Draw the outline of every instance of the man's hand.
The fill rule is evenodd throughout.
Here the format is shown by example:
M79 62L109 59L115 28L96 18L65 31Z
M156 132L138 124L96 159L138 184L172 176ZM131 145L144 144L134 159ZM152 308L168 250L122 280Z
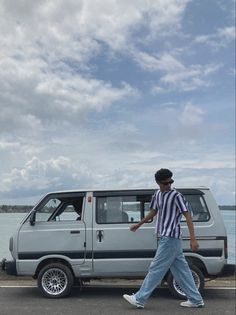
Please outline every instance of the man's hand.
M190 247L192 251L197 251L199 247L199 245L196 239L194 238L195 239L191 239L190 242Z
M147 222L153 218L156 214L156 210L152 209L150 209L149 213L139 222L135 224L134 224L130 227L130 231L134 232L143 224Z
M188 212L184 212L183 215L185 216L187 225L189 230L190 236L190 247L192 251L197 251L197 250L199 247L198 243L195 237L194 228L192 220L191 214L188 210Z
M139 227L139 225L137 224L133 224L135 225L130 226L130 231L135 232Z

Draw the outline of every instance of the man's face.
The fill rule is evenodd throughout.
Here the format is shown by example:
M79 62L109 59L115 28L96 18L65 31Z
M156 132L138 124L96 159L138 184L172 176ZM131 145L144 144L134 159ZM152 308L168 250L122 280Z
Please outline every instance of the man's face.
M175 181L171 178L168 178L168 179L161 181L159 181L157 182L159 186L161 191L163 192L168 191L171 189L171 184Z

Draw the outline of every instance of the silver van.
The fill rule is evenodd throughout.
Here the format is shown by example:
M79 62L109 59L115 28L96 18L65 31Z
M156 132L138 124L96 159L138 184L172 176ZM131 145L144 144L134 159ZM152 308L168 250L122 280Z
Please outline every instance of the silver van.
M2 267L8 274L33 276L37 280L38 286L44 296L51 298L57 298L67 296L75 282L82 284L91 279L116 278L137 279L145 276L151 261L155 254L157 241L154 231L154 220L144 224L139 230L134 233L129 230L130 225L142 219L149 212L149 204L155 189L125 189L121 190L82 190L55 192L50 193L43 197L25 218L15 233L10 239L10 249L13 261L2 260ZM227 237L225 227L218 207L209 189L204 187L197 188L177 188L187 199L194 223L196 236L200 246L198 252L192 252L189 247L189 237L186 222L182 221L183 243L185 255L190 265L197 286L201 291L204 287L204 278L219 275L222 271L227 262ZM164 280L173 295L180 298L184 298L184 293L168 271Z

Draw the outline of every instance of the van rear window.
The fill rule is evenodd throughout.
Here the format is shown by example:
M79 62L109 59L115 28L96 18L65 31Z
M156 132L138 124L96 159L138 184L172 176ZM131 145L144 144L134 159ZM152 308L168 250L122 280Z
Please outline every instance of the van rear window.
M192 194L194 195L188 194L187 194L184 196L187 201L188 204L188 208L191 212L193 221L196 222L202 222L207 221L210 219L210 215L204 199L202 195ZM182 221L186 220L185 219L184 215L182 218Z

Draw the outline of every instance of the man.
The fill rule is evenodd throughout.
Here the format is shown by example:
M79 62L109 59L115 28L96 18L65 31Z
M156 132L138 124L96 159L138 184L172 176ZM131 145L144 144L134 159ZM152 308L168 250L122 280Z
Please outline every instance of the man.
M126 301L138 308L143 308L147 300L153 291L161 282L167 271L170 269L175 279L185 293L187 298L186 302L179 304L184 307L204 307L204 302L194 282L192 274L183 254L181 239L181 232L180 225L181 215L185 216L190 236L190 246L192 251L198 250L198 244L195 235L191 215L186 206L186 202L182 194L171 188L171 184L175 181L172 178L172 172L168 169L161 169L156 172L155 177L156 182L160 189L153 195L150 206L150 212L138 223L131 226L130 230L134 232L143 224L157 215L156 232L159 239L159 243L157 251L153 260L150 265L148 273L145 278L139 291L132 295L123 294L123 297Z

